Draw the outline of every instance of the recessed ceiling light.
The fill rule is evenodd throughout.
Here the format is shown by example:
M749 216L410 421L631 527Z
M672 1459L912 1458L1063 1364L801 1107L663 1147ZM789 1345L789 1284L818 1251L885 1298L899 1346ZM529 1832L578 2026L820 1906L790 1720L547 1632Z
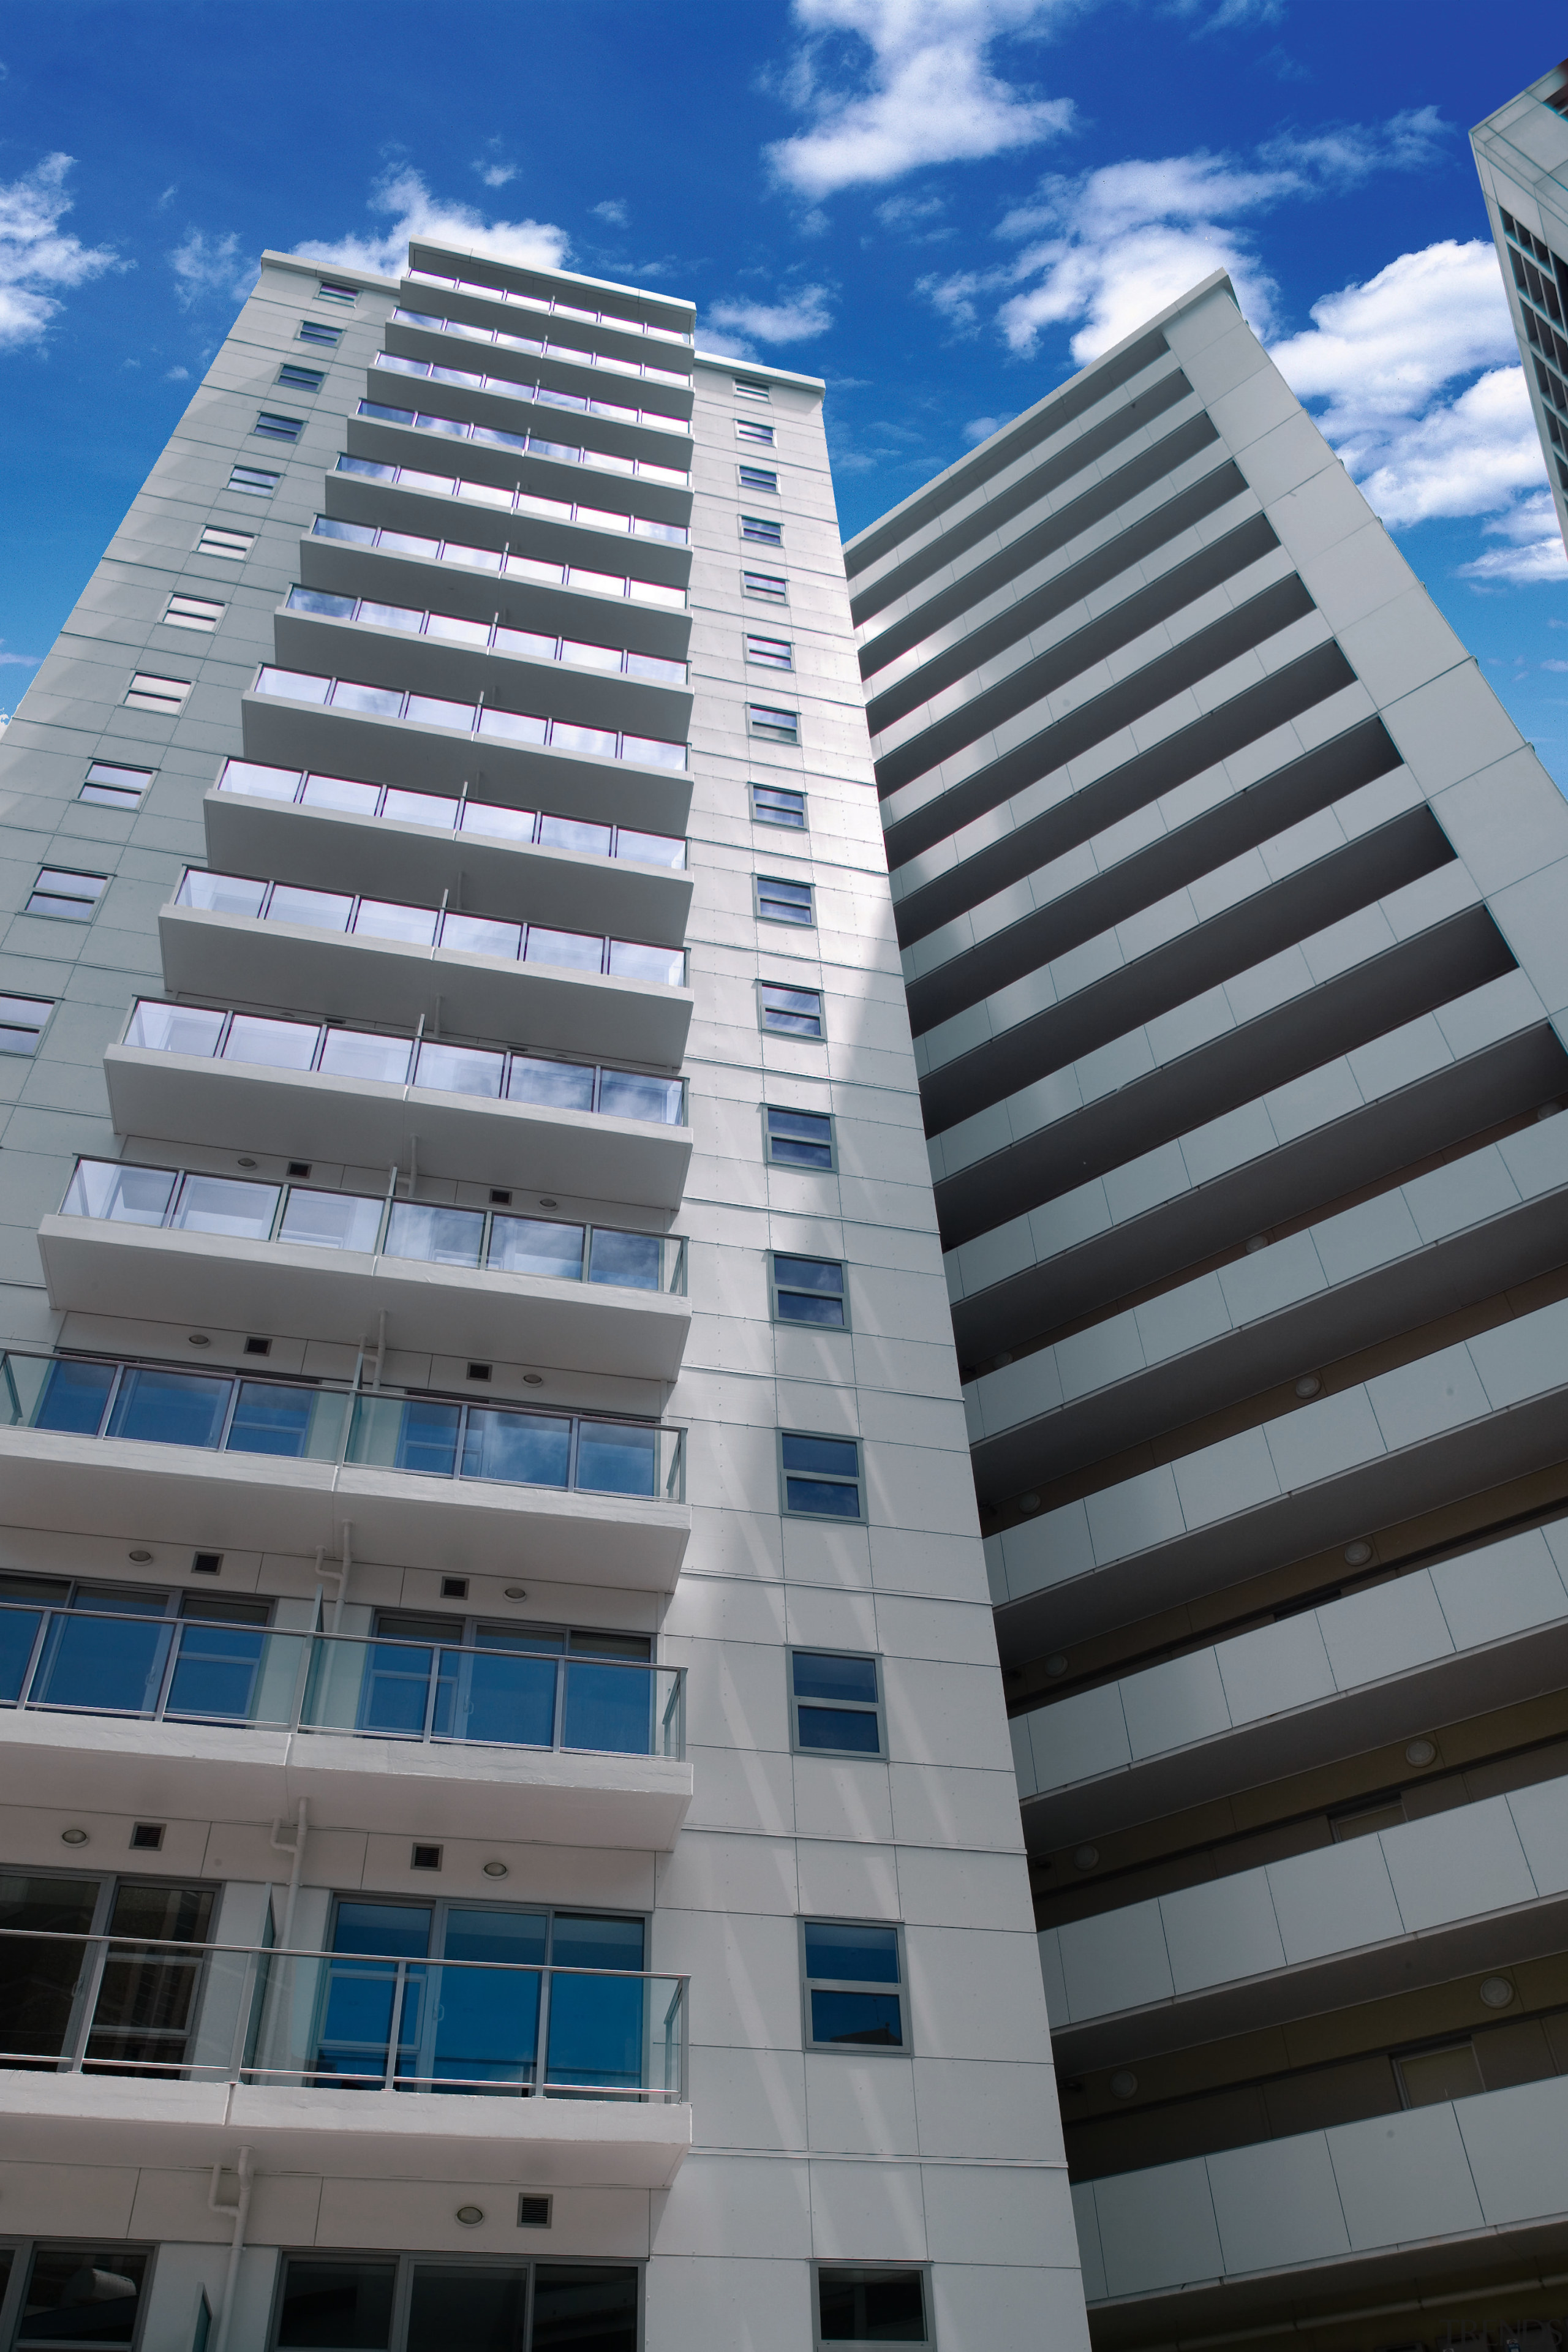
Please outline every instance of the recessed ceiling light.
M493 1879L500 1879L508 1875L508 1865L498 1860L491 1859L482 1866L483 1874Z
M1045 1674L1051 1678L1058 1678L1067 1673L1068 1664L1068 1657L1061 1654L1051 1654L1045 1662Z
M1352 1566L1360 1566L1368 1563L1373 1559L1373 1547L1365 1540L1358 1539L1345 1546L1342 1556L1346 1563Z
M188 1343L194 1346L205 1348L211 1344L210 1336L203 1333L189 1333L188 1338Z
M1033 1514L1041 1507L1041 1497L1037 1492L1029 1492L1021 1496L1018 1500L1018 1507L1024 1514Z
M151 1561L154 1555L148 1549L135 1549L129 1551L128 1558L134 1562L143 1564Z
M1436 1744L1429 1738L1422 1737L1409 1742L1405 1750L1405 1760L1411 1765L1419 1769L1426 1767L1436 1760L1437 1753Z
M1119 2070L1111 2074L1109 2086L1113 2096L1120 2100L1129 2099L1135 2095L1138 2088L1138 2079L1135 2074L1129 2070Z
M1321 1377L1312 1372L1301 1376L1295 1381L1295 1393L1298 1398L1305 1400L1314 1398L1321 1392L1322 1383Z
M78 1827L70 1827L61 1832L61 1842L68 1846L79 1847L86 1844L89 1841L89 1834L84 1829Z
M543 1376L534 1372L522 1374L524 1384L532 1385L542 1385Z
M510 1585L504 1589L505 1597L520 1601L527 1598L527 1589L518 1585Z
M456 2210L456 2220L466 2226L474 2226L482 2222L485 2217L483 2209L476 2205L465 2204Z
M1100 1858L1099 1849L1092 1844L1082 1844L1075 1852L1073 1857L1075 1866L1081 1871L1089 1871L1097 1867Z
M1501 1976L1489 1976L1479 1986L1479 1997L1483 2004L1493 2010L1505 2008L1514 2000L1515 1990L1510 1981Z

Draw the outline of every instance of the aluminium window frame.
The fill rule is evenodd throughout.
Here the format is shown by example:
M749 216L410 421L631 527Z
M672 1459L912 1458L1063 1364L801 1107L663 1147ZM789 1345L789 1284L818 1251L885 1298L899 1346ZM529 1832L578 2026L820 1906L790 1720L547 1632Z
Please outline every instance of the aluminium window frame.
M344 329L329 327L325 322L311 319L300 320L294 340L321 350L336 350L341 344Z
M819 2275L824 2272L846 2272L857 2274L879 2273L901 2275L917 2274L921 2279L926 2334L920 2339L905 2339L912 2352L938 2352L938 2340L934 2331L931 2283L931 2264L928 2262L883 2260L858 2262L840 2257L812 2260L812 2352L842 2352L845 2346L853 2346L857 2339L822 2336ZM859 2340L871 2343L871 2337Z
M800 711L779 705L748 701L746 705L746 731L749 740L769 744L778 749L801 750L805 748ZM782 726L771 723L775 719L781 721L786 719L793 721L794 733L785 732Z
M20 912L40 919L68 921L80 927L95 919L114 875L41 864ZM89 900L86 897L78 902L91 909L84 915L68 915L33 907L32 900L38 893L45 875L52 875L98 883L99 887ZM64 901L70 895L64 891L52 891L46 894Z
M756 980L758 1028L761 1034L782 1037L801 1045L826 1044L827 1040L826 1022L826 992L820 988L798 988L793 981L773 977L760 977ZM792 1029L774 1025L767 1016L772 1009L763 1002L763 992L769 988L791 990L797 993L814 996L817 1003L818 1032L815 1037Z
M174 719L184 716L195 681L165 677L161 674L138 670L133 673L120 707L146 710L151 715ZM183 690L178 698L157 696L151 691L151 685L181 687ZM142 678L151 682L148 688L138 687ZM133 699L139 693L141 699Z
M777 784L764 779L750 779L747 785L751 822L794 833L810 831L809 799L805 788ZM773 813L766 813L759 808L756 799L759 791L790 793L800 801L800 823L795 824Z
M734 421L737 439L747 446L772 449L776 447L776 430L772 422L748 417L737 417Z
M857 1433L780 1427L775 1430L775 1454L778 1481L778 1507L782 1517L820 1528L868 1528L865 1439ZM788 1473L784 1461L784 1443L786 1438L815 1439L839 1444L849 1444L857 1448L858 1470L853 1480L837 1472L794 1472L796 1476L810 1475L828 1483L854 1487L858 1508L855 1516L797 1510L788 1501Z
M742 541L752 544L782 548L784 542L783 520L742 514L738 517L738 529Z
M753 466L740 460L737 466L738 487L741 492L776 497L781 495L779 478L776 468Z
M742 596L773 605L787 607L790 604L788 576L762 572L743 566L741 574ZM766 582L766 586L752 585L758 582Z
M814 884L790 877L752 873L754 920L795 932L818 929ZM794 889L804 889L807 894L808 916L805 921L764 911L761 887L764 882L784 886Z
M796 676L794 641L770 635L759 630L742 629L743 659L747 666L761 667L776 675ZM759 653L753 649L760 646L779 648L786 658L781 660L767 653ZM796 738L798 741L798 714L796 714Z
M160 617L160 625L172 625L204 634L216 634L227 611L227 600L193 595L184 589L170 592L163 613ZM199 611L177 614L175 607L182 604L196 607Z
M889 1762L886 1710L886 1682L880 1653L830 1648L816 1644L789 1643L785 1652L786 1690L792 1753L884 1765ZM850 1659L869 1662L875 1670L878 1696L874 1703L798 1698L794 1686L794 1661L796 1655ZM878 1747L874 1755L863 1749L805 1746L799 1738L798 1709L803 1705L837 1707L845 1712L875 1715L878 1727Z
M0 1055L13 1059L35 1059L59 1001L36 999L7 992L0 994L0 1035L23 1035L31 1024L6 1019L6 1009L12 1004L31 1004L44 1007L43 1017L32 1033L33 1044L25 1051L16 1051L8 1045L0 1045Z
M308 367L299 362L282 361L274 382L276 385L313 396L323 389L326 379L326 370Z
M771 1322L781 1328L816 1331L852 1330L848 1262L842 1259L831 1259L801 1250L782 1250L770 1246L767 1253ZM837 1325L819 1323L779 1314L778 1305L780 1287L776 1263L780 1257L802 1259L817 1265L837 1266L843 1279L839 1297L843 1310L843 1321ZM786 1282L782 1287L793 1296L831 1295L803 1292L798 1286Z
M308 420L288 416L280 412L262 410L258 412L257 421L251 429L250 437L260 437L296 447L300 442ZM280 429L291 425L292 432Z
M837 1174L838 1169L836 1114L796 1105L764 1101L760 1107L763 1132L764 1166L780 1169L797 1175L825 1176ZM826 1167L816 1167L773 1156L769 1118L772 1112L782 1112L787 1115L805 1116L824 1119L829 1129L825 1143L830 1156Z
M393 2352L405 2352L413 2274L416 2264L493 2272L523 2269L527 2273L522 2336L531 2347L533 2334L536 2273L542 2269L599 2267L634 2271L637 2275L637 2341L640 2352L645 2343L647 2258L633 2256L579 2257L543 2249L516 2252L489 2249L300 2244L286 2242L279 2249L263 2341L264 2352L278 2352L288 2264L291 2259L325 2263L391 2263L394 2275L387 2343ZM519 2192L515 2182L496 2185L500 2212L506 2214Z
M230 476L224 488L228 493L270 499L282 478L281 473L266 467L249 467L237 462L231 468ZM243 481L238 478L242 475L253 478ZM264 479L268 487L261 487Z
M147 794L159 772L156 768L150 770L126 762L95 756L89 762L76 797L90 805L101 806L133 814L145 803ZM128 784L121 785L109 777L95 777L93 771L100 767L110 768L129 776L140 775L145 780L140 791ZM116 799L88 799L89 790L95 786L100 793L120 794Z
M16 2257L0 2296L0 2343L10 2348L16 2342L23 2315L26 2285L31 2278L35 2258L40 2250L61 2248L79 2251L83 2256L114 2246L117 2252L147 2256L145 2292L139 2297L132 2335L123 2345L122 2352L136 2352L143 2338L147 2311L156 2288L161 2242L131 2237L121 2242L111 2230L95 2237L68 2232L5 2231L0 2237L0 2246L12 2251Z
M916 2054L912 2033L909 1973L903 1921L874 1918L822 1911L797 1915L797 1946L801 1989L803 2050L807 2055L823 2054L837 2058L911 2060ZM813 2036L811 2020L811 1993L813 1990L856 1991L892 1990L866 1979L815 1979L807 1972L805 1933L807 1924L889 1929L893 1933L900 1973L896 1987L904 2037L899 2045L817 2042ZM915 2268L914 2264L888 2265L889 2268Z
M203 525L192 551L201 553L212 560L244 562L254 550L258 533L226 530L222 525L210 522ZM205 544L210 535L245 541L244 549Z

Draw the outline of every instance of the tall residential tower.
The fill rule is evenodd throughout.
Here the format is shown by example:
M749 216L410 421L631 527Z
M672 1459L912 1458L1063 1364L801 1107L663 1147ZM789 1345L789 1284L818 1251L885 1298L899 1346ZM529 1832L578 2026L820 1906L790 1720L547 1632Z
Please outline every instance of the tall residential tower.
M1471 142L1503 277L1560 528L1568 541L1568 66L1567 59L1482 121L1471 133Z

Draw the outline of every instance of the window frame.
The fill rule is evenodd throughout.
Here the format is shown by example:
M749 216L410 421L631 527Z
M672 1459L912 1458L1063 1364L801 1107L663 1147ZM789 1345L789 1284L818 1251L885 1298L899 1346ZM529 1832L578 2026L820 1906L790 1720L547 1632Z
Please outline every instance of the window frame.
M226 600L195 596L177 589L170 593L160 625L172 625L202 634L216 634L227 611ZM180 614L174 609L181 604L200 609Z
M753 917L756 921L768 923L793 931L817 929L814 884L798 880L795 877L753 873ZM798 921L790 917L765 912L761 887L765 883L782 885L793 889L804 889L807 894L808 918L804 921Z
M738 463L737 471L739 488L741 492L776 497L780 495L779 477L776 468L752 466L742 461Z
M356 309L360 289L340 281L319 280L315 299L326 300L339 307Z
M748 417L737 417L734 421L737 439L748 446L772 449L776 447L776 431L773 423Z
M748 780L747 786L751 821L782 830L795 832L809 832L810 826L808 796L804 788L777 785L763 780ZM800 801L800 823L796 825L773 814L763 813L758 806L755 796L759 791L790 793Z
M157 2240L143 2242L132 2237L121 2242L111 2231L97 2237L6 2231L0 2238L0 2244L13 2251L16 2258L0 2295L0 2342L9 2347L15 2346L23 2315L25 2293L38 2252L63 2249L87 2253L105 2252L111 2244L117 2253L145 2256L147 2263L143 2292L138 2295L134 2327L123 2352L134 2352L143 2339L146 2312L155 2288L160 2245Z
M889 1761L887 1733L885 1681L880 1653L829 1649L819 1645L786 1644L786 1701L789 1710L792 1753L886 1765ZM852 1659L870 1662L876 1673L877 1695L876 1702L805 1700L806 1705L837 1706L846 1712L874 1715L878 1727L878 1748L874 1754L862 1749L828 1748L804 1745L799 1737L798 1709L802 1703L794 1687L794 1661L796 1655Z
M742 634L743 659L747 667L760 667L776 675L795 675L794 641L770 636L760 631L743 630ZM756 651L757 646L777 647L786 658L779 660L768 654Z
M780 1328L849 1331L852 1327L847 1261L817 1256L802 1250L781 1250L770 1247L767 1254L771 1320ZM801 1259L815 1264L837 1267L842 1277L839 1296L843 1310L843 1321L837 1325L815 1323L805 1318L794 1318L780 1314L778 1304L781 1286L778 1277L777 1261L781 1257ZM791 1296L812 1296L795 1285L787 1282L781 1287Z
M138 671L133 673L121 707L147 710L150 714L174 719L183 716L195 681L170 678L158 674ZM149 681L149 685L177 686L184 688L177 700L171 697L159 697L139 684L143 680ZM133 700L140 691L142 698Z
M110 874L94 873L85 869L62 868L45 864L39 866L21 912L37 919L68 921L83 927L95 919L113 877ZM35 908L32 902L38 893L45 876L57 876L66 879L91 880L100 886L89 899L84 898L79 902L89 907L90 910L84 915L57 913L51 909ZM68 898L68 892L54 891L47 894L64 901Z
M97 758L90 760L77 796L78 800L90 805L108 807L133 814L142 806L158 771L135 767L124 762ZM126 775L141 775L146 780L139 793L130 786L116 785L110 778L96 778L93 772L101 766ZM98 798L89 800L89 788L96 784L101 793L116 793L121 796L114 799Z
M340 346L344 329L330 327L324 322L310 319L301 320L294 340L304 342L313 348L336 350Z
M742 593L745 597L776 605L787 607L790 603L787 576L764 573L742 567ZM752 583L765 581L769 585L762 588Z
M269 468L246 467L237 463L232 468L225 489L235 494L271 498L282 478L281 474ZM244 482L237 478L242 475L248 475L256 478ZM267 488L259 487L264 477L267 482Z
M782 749L804 749L800 712L796 709L785 711L784 707L748 702L746 706L746 727L748 739L768 743ZM787 733L769 721L787 719L794 722L794 733Z
M0 1055L10 1058L32 1060L36 1057L58 1000L40 1000L7 992L0 995L0 1037L24 1034L26 1024L6 1019L5 1014L11 1005L31 1004L44 1008L43 1016L33 1034L33 1045L24 1054L0 1043Z
M226 531L221 524L204 524L193 550L213 560L239 562L246 561L253 551L258 534L254 532ZM243 539L246 543L243 550L206 545L206 541L211 534L236 539Z
M742 514L738 517L738 527L742 540L749 543L782 548L784 544L784 526L782 520Z
M765 1166L780 1168L795 1174L837 1175L837 1164L836 1116L832 1113L786 1104L764 1102L761 1107L763 1134L763 1158ZM825 1144L830 1155L826 1168L812 1167L785 1159L775 1159L772 1149L773 1138L769 1121L773 1111L792 1116L805 1116L826 1120L828 1130Z
M855 2262L838 2258L812 2261L812 2318L814 2352L839 2352L842 2347L855 2344L857 2338L826 2337L821 2334L820 2276L825 2272L845 2272L858 2275L875 2273L920 2276L926 2330L921 2339L910 2339L912 2352L937 2352L937 2338L933 2331L931 2266L928 2262L888 2261Z
M771 385L763 379L733 376L731 380L737 396L747 397L771 402Z
M305 366L300 363L285 361L281 362L274 383L278 385L313 396L323 389L327 371Z
M823 2054L837 2057L911 2060L915 2055L911 2029L909 1977L903 1921L820 1912L797 1916L797 1944L801 1981L803 2048L806 2054ZM812 1990L867 1990L875 1979L815 1979L808 1974L805 1933L808 1925L857 1927L890 1930L894 1936L899 1971L897 1989L903 2038L897 2046L868 2042L817 2042L812 2031L811 1999ZM915 2268L911 2263L887 2267Z
M798 1044L825 1044L826 1040L825 992L821 988L811 989L796 988L795 983L787 980L760 978L756 981L758 1025L761 1034L792 1039ZM796 993L815 996L817 1003L818 1031L815 1038L786 1027L776 1026L766 1017L772 1009L764 1003L763 992L769 988L792 990Z
M865 1439L837 1432L779 1427L774 1433L779 1487L779 1510L784 1518L803 1521L817 1527L868 1527L866 1507ZM830 1443L853 1444L857 1451L857 1472L853 1480L833 1472L795 1473L798 1475L811 1475L831 1484L854 1486L858 1506L856 1516L798 1510L788 1500L788 1472L783 1456L785 1438L818 1439Z
M637 2278L636 2337L640 2347L645 2336L647 2257L577 2257L556 2252L413 2248L300 2245L286 2242L279 2247L263 2343L266 2352L279 2352L279 2338L289 2263L292 2260L327 2263L390 2263L394 2272L387 2343L391 2352L405 2352L414 2268L421 2263L444 2269L468 2268L489 2272L521 2270L526 2273L523 2335L531 2347L534 2326L536 2274L541 2270L592 2268L634 2272ZM487 2198L487 2210L503 2214L517 2210L518 2186L514 2182L491 2184L499 2204Z
M299 446L307 420L287 416L282 412L258 411L257 422L251 429L250 437L260 437L291 446ZM291 425L292 432L280 429Z

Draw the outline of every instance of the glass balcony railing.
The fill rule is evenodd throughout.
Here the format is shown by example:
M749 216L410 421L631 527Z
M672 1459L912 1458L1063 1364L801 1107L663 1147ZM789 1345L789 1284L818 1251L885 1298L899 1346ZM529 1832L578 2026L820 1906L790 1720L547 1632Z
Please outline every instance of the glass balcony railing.
M473 1644L279 1631L253 1625L121 1612L107 1600L64 1609L17 1602L0 1605L0 1707L457 1745L682 1759L684 1755L684 1670L593 1655L565 1655L523 1628L484 1627Z
M393 311L393 321L471 342L535 356L547 356L577 365L690 391L692 383L691 373L592 351L576 344L531 337L438 314L422 312L400 306ZM642 327L638 323L614 320L609 322L627 331L658 334L664 331ZM485 289L489 299L500 299L493 289Z
M79 1160L59 1211L63 1216L267 1243L273 1242L675 1296L686 1294L685 1238L521 1216L502 1209L469 1209L94 1160Z
M333 1462L437 1477L669 1502L683 1499L683 1433L665 1427L452 1400L433 1394L190 1370L155 1362L5 1352L0 1359L0 1424L94 1439L104 1437L230 1454Z
M544 1916L472 1908L448 1916L442 1958L357 1948L327 1952L11 1928L0 1930L0 1980L14 1991L0 2027L0 2068L283 2087L599 2099L669 2104L686 2098L688 1979L644 1972L528 1963L531 1948L543 1951L550 1925ZM410 1907L409 1944L428 1944L428 1918ZM378 1922L390 1941L396 1922L384 1906ZM293 2118L309 2123L308 2100Z
M647 682L681 687L688 683L687 665L680 661L503 625L383 602L338 594L296 584L289 591L285 611L395 630L511 658L556 663Z
M681 743L588 727L479 703L469 703L262 665L255 681L253 692L375 718L409 720L456 730L482 739L679 770L686 768L688 746Z
M454 439L465 439L485 446L556 462L583 465L595 470L665 483L688 491L691 484L689 471L572 442L558 442L537 434L516 433L428 412L403 408L366 398L357 403L357 416Z
M458 796L436 794L230 759L226 761L216 790L294 803L309 808L423 826L489 841L597 856L678 870L686 869L685 838L641 832Z
M612 420L691 437L690 421L657 409L650 410L567 391L544 383L458 368L383 351L374 359L375 369L447 385L480 390L563 411ZM408 323L441 327L446 323L402 312ZM529 344L520 338L508 338L510 346L543 352L543 344Z
M371 526L317 514L310 530L313 536L426 562L433 562L544 586L564 586L606 597L632 601L684 612L688 606L685 591L681 588L468 543L447 541L433 537Z
M422 1088L456 1095L668 1125L684 1123L685 1081L528 1054L361 1030L334 1024L311 1024L139 999L124 1035L125 1045L150 1050Z
M539 496L530 491L458 477L455 478L342 454L338 458L335 472L425 494L452 497L530 519L644 538L683 548L690 544L688 527L642 516Z
M173 903L190 908L430 949L434 948L678 988L685 982L685 950L529 923L517 923L451 909L422 907L187 867Z
M589 324L600 324L631 335L640 335L689 347L694 338L689 334L610 311L592 310L553 299L527 294L513 289L437 274L412 268L407 273L407 282L434 286L545 315Z

